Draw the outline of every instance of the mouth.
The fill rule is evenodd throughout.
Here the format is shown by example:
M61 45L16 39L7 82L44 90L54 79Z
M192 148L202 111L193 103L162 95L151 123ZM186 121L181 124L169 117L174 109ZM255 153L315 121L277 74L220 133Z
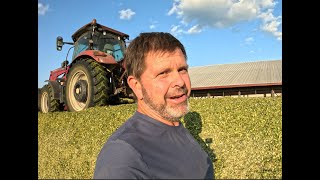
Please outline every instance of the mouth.
M175 95L170 97L170 99L177 99L185 95L184 92L183 94Z
M187 100L187 96L184 92L183 94L179 94L175 95L169 97L168 99L171 103L178 104L179 104Z

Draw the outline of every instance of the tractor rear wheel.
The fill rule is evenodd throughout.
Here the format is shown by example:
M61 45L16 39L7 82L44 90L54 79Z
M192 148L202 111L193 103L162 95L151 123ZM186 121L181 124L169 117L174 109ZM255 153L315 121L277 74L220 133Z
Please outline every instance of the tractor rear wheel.
M42 113L45 113L58 111L62 110L62 106L59 100L58 99L54 99L53 94L52 88L51 86L47 84L42 87L40 93L40 98L37 100L41 101L38 103L40 107L39 108Z
M81 111L90 107L97 106L102 106L107 104L108 96L108 81L106 68L102 65L92 59L86 58L88 59L83 59L76 62L70 69L67 75L66 88L66 104L69 111Z

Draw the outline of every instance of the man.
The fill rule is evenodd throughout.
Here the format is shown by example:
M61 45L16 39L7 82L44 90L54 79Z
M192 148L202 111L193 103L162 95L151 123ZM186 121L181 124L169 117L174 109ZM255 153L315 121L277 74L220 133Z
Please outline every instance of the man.
M184 46L174 37L171 34L162 32L152 32L150 33L142 33L130 43L126 51L125 58L128 84L135 94L137 101L137 109L134 115L125 122L108 140L99 154L97 160L94 174L94 178L113 179L172 179L176 178L183 179L214 179L213 164L207 154L190 134L180 121L181 117L188 113L188 99L191 89L191 84L188 72L188 66L186 62L187 57Z

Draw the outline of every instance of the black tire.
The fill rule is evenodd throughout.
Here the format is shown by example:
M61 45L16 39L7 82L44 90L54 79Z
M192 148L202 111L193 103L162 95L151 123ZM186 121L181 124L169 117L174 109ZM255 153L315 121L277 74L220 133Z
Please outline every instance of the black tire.
M102 65L92 59L83 59L76 62L70 69L67 75L66 86L66 103L68 111L81 111L90 107L97 106L103 106L107 104L108 98L108 81L106 68Z
M52 88L51 86L47 84L42 87L40 93L40 102L38 103L40 107L39 106L40 112L45 113L59 111L63 110L62 109L62 105L58 99L54 99L53 97L53 93Z

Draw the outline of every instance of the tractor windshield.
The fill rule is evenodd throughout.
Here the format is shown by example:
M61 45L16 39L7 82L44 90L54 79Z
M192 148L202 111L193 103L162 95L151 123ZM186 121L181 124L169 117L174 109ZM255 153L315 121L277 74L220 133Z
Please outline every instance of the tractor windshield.
M115 58L116 61L120 61L122 60L124 56L125 44L124 40L121 40L121 38L115 35L109 33L97 31L96 30L92 38L93 42L93 50L97 50L102 51L111 55ZM77 42L75 42L75 46L73 55L73 59L81 52L89 49L89 40L91 36L91 32L86 32L79 38Z
M78 40L78 41L74 43L74 47L73 58L71 59L74 59L77 55L83 51L87 50L88 48L89 50L89 45L90 33L86 32L88 33L84 33Z

